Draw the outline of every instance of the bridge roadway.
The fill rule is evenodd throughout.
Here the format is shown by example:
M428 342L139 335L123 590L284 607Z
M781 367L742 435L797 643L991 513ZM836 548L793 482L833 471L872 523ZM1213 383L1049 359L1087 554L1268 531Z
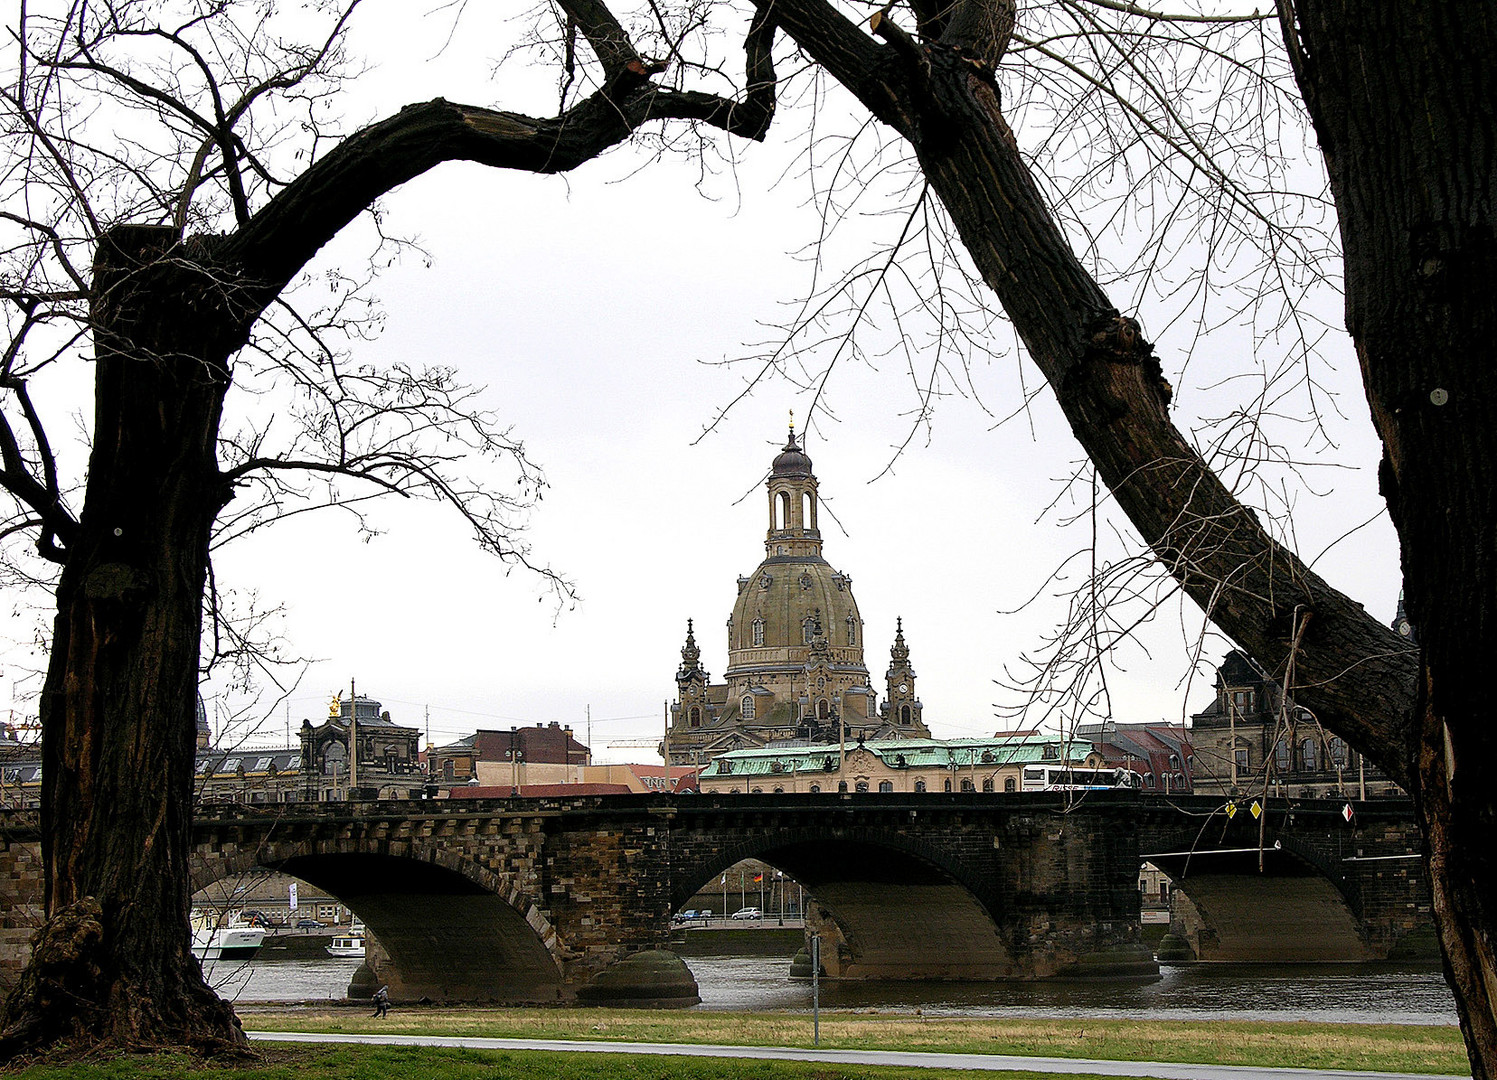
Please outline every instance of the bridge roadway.
M808 928L820 932L828 978L998 979L1085 975L1147 977L1158 971L1140 940L1138 873L1146 856L1174 878L1181 936L1207 959L1227 959L1267 938L1290 944L1295 959L1384 958L1427 922L1428 901L1417 859L1418 838L1407 803L1362 803L1348 823L1338 802L1273 802L1260 828L1245 808L1229 820L1217 799L1147 797L1124 791L1074 797L1058 794L643 795L200 807L195 826L192 872L197 889L264 867L292 874L336 895L366 923L374 939L368 973L400 999L536 1001L568 998L623 976L610 971L627 958L669 945L671 915L731 865L752 856L786 872L808 892ZM11 810L0 815L0 971L17 969L41 909L36 814Z

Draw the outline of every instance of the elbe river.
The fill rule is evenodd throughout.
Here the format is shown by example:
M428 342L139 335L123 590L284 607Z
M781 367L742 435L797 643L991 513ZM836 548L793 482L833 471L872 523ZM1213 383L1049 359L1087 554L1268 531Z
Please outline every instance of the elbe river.
M1457 1024L1454 1002L1438 965L1378 964L1332 965L1211 964L1165 967L1160 981L1145 984L1103 981L972 983L934 982L821 982L821 1007L828 1009L864 1009L968 1017L1103 1017L1149 1019L1299 1020L1355 1023ZM813 1005L810 981L788 979L789 958L758 956L690 956L686 960L698 982L702 1009L734 1011L809 1011ZM208 977L224 997L241 1001L342 999L359 961L342 959L256 959L245 963L211 964Z

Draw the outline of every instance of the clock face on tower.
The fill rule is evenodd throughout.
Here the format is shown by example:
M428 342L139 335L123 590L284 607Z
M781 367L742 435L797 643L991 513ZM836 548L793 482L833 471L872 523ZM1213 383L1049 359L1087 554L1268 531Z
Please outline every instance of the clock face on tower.
M902 682L898 684L897 690L902 694L908 692L908 683Z

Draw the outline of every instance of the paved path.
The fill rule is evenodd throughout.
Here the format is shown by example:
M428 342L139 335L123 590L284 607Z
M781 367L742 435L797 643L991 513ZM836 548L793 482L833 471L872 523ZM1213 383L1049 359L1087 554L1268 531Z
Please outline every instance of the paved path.
M920 1052L588 1041L373 1034L369 1035L246 1031L254 1041L344 1043L562 1052L617 1053L757 1059L993 1071L1005 1070L1049 1074L1083 1074L1116 1077L1156 1078L1160 1080L1454 1080L1450 1076L1334 1070L1092 1060L1065 1058Z

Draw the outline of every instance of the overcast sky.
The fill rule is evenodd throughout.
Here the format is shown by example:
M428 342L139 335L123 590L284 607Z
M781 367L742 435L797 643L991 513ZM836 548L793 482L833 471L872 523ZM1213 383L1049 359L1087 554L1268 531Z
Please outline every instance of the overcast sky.
M738 174L698 189L690 161L650 164L627 148L562 179L507 175L454 165L410 184L386 202L389 227L418 235L434 261L405 260L381 278L387 329L355 354L376 362L450 363L477 385L546 472L551 487L528 523L534 555L574 581L581 600L559 611L535 578L477 553L456 521L432 506L384 506L374 516L388 532L366 544L337 516L299 518L219 555L220 578L284 603L291 649L318 660L255 741L278 742L354 679L401 723L427 727L438 745L477 728L560 721L590 740L599 759L652 761L688 618L695 619L705 667L720 680L736 579L762 559L767 514L762 482L793 408L802 428L810 398L782 381L761 386L705 438L702 433L754 368L720 363L747 354L807 286L808 265L796 257L818 225L803 183L784 172L796 126L788 117L766 145L744 149ZM892 359L881 370L845 365L830 390L836 421L819 416L805 438L830 518L822 516L826 558L851 577L866 629L866 661L880 692L896 617L902 617L928 725L938 737L977 736L1002 726L993 706L1019 700L997 684L1065 613L1046 576L1086 543L1087 525L1060 526L1075 507L1049 512L1080 454L1045 392L1021 419L1002 426L969 399L943 402L928 440L922 434L887 468L909 431L910 379ZM1333 429L1341 450L1312 458L1308 490L1297 492L1296 544L1313 559L1355 524L1377 517L1376 450L1349 348L1331 345L1345 417ZM393 25L399 6L369 5L357 43L380 55L349 115L373 118L404 101L436 96L547 111L530 86L484 90L482 64L421 63L436 50L430 32ZM1185 687L1200 616L1174 604L1108 677L1119 722L1177 719L1209 701L1210 667L1228 647L1216 639L1190 692ZM1398 593L1396 545L1384 518L1319 557L1315 568L1388 622ZM1181 427L1218 405L1224 379L1252 354L1249 333L1228 327L1175 387ZM1039 378L999 339L972 378L992 413L1009 414ZM0 688L22 716L35 711L24 662L8 664ZM1185 341L1157 339L1167 371L1178 369Z

